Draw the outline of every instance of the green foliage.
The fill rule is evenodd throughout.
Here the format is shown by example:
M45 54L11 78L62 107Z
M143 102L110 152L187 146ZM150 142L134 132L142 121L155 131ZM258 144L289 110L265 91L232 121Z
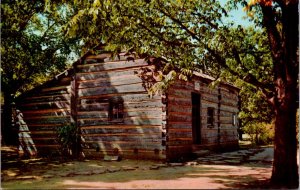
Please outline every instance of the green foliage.
M61 127L58 127L57 129L57 133L58 141L61 147L61 154L64 156L69 156L74 155L74 153L77 143L78 137L79 137L77 129L75 125L73 124L66 124Z
M117 51L123 50L134 51L140 55L149 55L157 57L162 57L167 61L161 65L164 77L173 76L173 79L178 78L186 80L190 77L193 71L200 71L214 76L217 78L226 79L230 76L234 76L235 80L238 78L249 84L253 85L255 92L260 91L268 95L272 90L272 77L269 76L273 71L267 36L263 29L257 30L253 28L243 28L239 26L235 27L232 23L226 23L222 20L227 17L227 10L216 1L212 0L206 1L176 1L170 0L158 1L130 0L128 1L122 0L116 1L106 0L97 2L89 3L89 1L68 2L69 7L76 7L76 14L64 29L69 37L79 36L87 49L91 49L100 43L106 44L106 50ZM171 80L163 80L167 83ZM170 74L175 71L176 75ZM165 85L158 85L163 88Z
M260 123L255 122L251 123L248 123L244 128L244 132L250 136L250 141L251 139L252 144L257 145L262 145L273 144L274 138L274 123L270 124L264 123Z
M56 11L50 12L45 10L46 8L45 2L41 0L33 1L27 1L23 0L19 1L1 1L1 35L3 39L1 45L1 75L2 91L6 94L16 96L38 84L40 84L66 68L68 59L70 58L71 52L77 53L76 52L78 40L75 38L65 38L61 30L61 26L66 23L67 18L71 15L63 14L58 14L59 8L62 9L62 6L58 6Z
M263 28L255 29L251 27L245 28L223 21L228 15L228 11L237 8L238 1L229 2L224 8L215 0L203 1L179 1L167 0L161 1L153 0L149 1L139 0L121 0L115 1L105 0L92 3L88 1L68 2L68 8L76 7L76 14L64 29L68 36L80 36L87 49L92 48L100 43L107 44L106 49L117 52L121 50L134 51L140 55L149 55L157 57L161 57L165 60L158 65L163 72L159 74L162 81L155 84L148 90L152 94L165 91L175 78L188 80L194 71L202 72L213 76L217 79L213 83L223 80L231 82L241 88L240 96L242 101L240 117L243 126L250 122L269 122L274 115L265 97L274 91L272 72L273 68L267 33ZM261 26L259 22L255 22L257 26Z

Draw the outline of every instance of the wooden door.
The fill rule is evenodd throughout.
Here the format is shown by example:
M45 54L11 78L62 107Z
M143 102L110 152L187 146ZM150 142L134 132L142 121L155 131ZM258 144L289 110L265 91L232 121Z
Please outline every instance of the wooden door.
M193 143L196 144L201 144L201 111L200 113L201 107L201 98L200 94L194 93L192 93L192 129Z

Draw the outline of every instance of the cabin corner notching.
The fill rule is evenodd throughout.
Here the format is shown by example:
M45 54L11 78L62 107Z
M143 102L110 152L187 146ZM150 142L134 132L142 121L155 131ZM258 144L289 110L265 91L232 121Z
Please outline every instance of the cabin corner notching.
M70 122L76 123L81 135L81 150L85 157L103 157L107 155L120 155L126 158L172 160L187 156L197 149L204 148L232 148L238 146L237 126L238 100L238 89L230 84L224 83L213 89L208 86L212 78L203 74L195 73L190 82L178 80L162 95L148 96L147 89L149 80L145 82L145 75L150 76L155 68L143 59L128 60L128 56L120 55L115 59L111 59L109 55L101 54L99 55L89 55L82 58L80 62L74 64L72 71L60 76L20 97L18 107L24 115L23 123L27 125L33 142L37 148L38 153L49 152L57 150L56 135L56 129ZM151 82L158 81L154 77Z

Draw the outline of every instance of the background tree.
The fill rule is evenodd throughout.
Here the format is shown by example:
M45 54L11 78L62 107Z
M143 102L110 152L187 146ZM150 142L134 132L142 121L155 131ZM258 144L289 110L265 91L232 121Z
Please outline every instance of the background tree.
M4 98L3 115L4 126L2 126L2 136L6 143L13 144L18 143L16 132L11 129L11 107L14 97L38 84L40 84L67 67L66 60L70 59L71 51L75 57L78 43L75 37L66 39L60 29L67 19L71 14L64 10L63 6L57 6L57 10L47 11L47 4L43 1L23 1L1 1L1 31L2 37L1 48L1 87Z
M72 6L79 7L78 13L69 23L67 30L69 36L80 36L87 47L92 47L100 42L108 44L107 49L118 51L122 49L133 50L142 55L146 54L163 58L160 64L164 71L164 82L168 83L173 78L188 79L194 70L213 75L217 78L216 82L223 78L227 78L229 74L244 82L262 96L274 112L275 118L275 149L272 176L272 182L285 187L298 187L298 168L296 158L297 147L296 140L296 119L298 83L298 0L252 0L249 4L243 0L230 1L228 7L236 7L238 3L245 5L251 19L256 23L257 31L246 30L241 27L232 28L232 24L223 22L224 17L228 14L226 9L214 0L195 1L173 0L121 0L117 1L107 0L95 0L75 2ZM163 87L162 83L155 86ZM257 33L254 38L250 36Z

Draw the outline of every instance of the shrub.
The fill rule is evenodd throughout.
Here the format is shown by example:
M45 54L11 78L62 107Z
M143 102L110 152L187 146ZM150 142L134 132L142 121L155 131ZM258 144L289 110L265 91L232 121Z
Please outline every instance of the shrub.
M243 128L244 132L250 136L250 141L251 139L252 144L257 145L261 145L272 144L274 139L275 132L274 131L274 125L273 123L269 124L265 123L258 123L254 122L256 123L249 123Z
M61 127L57 128L57 133L58 141L60 145L60 151L63 156L74 156L74 155L76 151L78 138L78 134L76 126L73 124L66 124Z

